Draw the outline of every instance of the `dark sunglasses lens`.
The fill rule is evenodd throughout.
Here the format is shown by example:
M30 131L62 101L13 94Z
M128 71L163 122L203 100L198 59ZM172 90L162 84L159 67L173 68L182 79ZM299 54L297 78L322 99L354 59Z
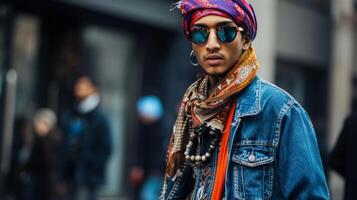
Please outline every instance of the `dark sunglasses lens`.
M192 42L194 42L196 44L203 44L207 39L208 34L207 30L202 29L198 29L196 30L192 30L191 34L191 38Z
M222 27L224 28L220 28L217 32L218 39L222 42L228 43L233 41L235 38L237 34L236 28L232 27Z

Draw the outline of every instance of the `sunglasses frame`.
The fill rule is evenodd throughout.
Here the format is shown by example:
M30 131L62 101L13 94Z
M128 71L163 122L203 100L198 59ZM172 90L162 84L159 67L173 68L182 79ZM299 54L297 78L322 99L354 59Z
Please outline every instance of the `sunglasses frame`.
M223 26L225 27L220 27L216 28L216 36L221 43L228 43L233 42L237 35L238 30L240 32L244 32L244 29L243 28L238 26L239 27L233 27ZM229 42L222 41L218 34L218 30L220 29L224 29L225 28L233 28L236 34L235 35L232 41L227 41ZM199 29L206 29L207 36L206 37L204 41L200 43L196 42L192 39L192 34L193 30L192 29L189 33L189 37L190 41L197 45L201 45L207 42L207 41L209 37L210 33L209 29L204 27L200 27Z

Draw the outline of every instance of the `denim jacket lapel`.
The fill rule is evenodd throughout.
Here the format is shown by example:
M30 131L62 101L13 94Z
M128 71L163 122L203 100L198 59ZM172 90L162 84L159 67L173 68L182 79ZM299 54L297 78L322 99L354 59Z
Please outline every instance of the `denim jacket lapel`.
M261 98L260 93L261 95L261 81L260 79L257 75L253 80L239 95L237 99L237 106L236 111L235 118L239 117L249 116L258 114L261 110L260 100Z

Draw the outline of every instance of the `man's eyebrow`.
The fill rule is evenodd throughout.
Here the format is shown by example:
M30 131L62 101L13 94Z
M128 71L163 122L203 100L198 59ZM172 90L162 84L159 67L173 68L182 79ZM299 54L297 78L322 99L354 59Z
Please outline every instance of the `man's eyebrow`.
M218 23L217 22L216 26L228 25L233 24L235 23L232 21L223 21ZM202 23L196 23L198 24L194 24L193 27L202 27L207 28L208 26L206 24Z
M205 28L209 27L205 24L201 23L196 23L198 24L195 24L191 27L199 27Z
M232 21L225 21L217 23L217 26L227 25L234 24L236 24Z

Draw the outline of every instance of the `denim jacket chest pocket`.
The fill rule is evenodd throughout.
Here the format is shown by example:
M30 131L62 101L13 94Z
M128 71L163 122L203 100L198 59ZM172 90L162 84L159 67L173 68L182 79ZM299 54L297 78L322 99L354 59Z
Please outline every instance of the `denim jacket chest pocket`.
M231 176L233 180L231 180L233 184L232 192L235 199L246 200L261 200L270 199L272 195L274 175L274 147L262 145L262 143L256 142L255 144L243 145L234 145L231 159L232 161L232 172L233 176Z

